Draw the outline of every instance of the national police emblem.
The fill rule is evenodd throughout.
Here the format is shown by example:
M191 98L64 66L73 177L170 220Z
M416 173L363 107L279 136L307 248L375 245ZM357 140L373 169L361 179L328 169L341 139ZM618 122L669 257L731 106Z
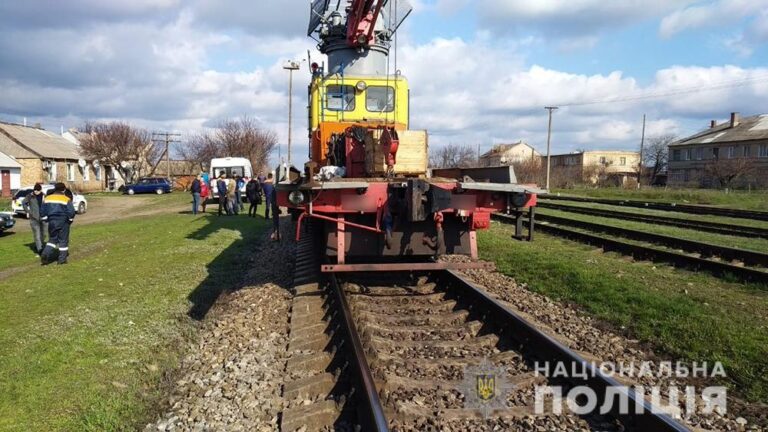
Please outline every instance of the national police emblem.
M508 408L507 399L507 395L515 387L507 381L504 367L496 367L485 357L480 364L468 366L464 367L464 377L460 390L465 397L465 409L472 409L481 411L486 419L493 410L503 409Z

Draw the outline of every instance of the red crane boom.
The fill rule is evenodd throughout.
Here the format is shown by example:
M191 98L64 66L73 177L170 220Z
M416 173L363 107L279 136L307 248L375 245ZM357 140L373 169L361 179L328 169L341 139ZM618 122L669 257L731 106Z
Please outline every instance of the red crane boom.
M353 0L348 12L347 31L347 40L349 45L355 47L362 47L370 45L373 40L375 26L386 0Z

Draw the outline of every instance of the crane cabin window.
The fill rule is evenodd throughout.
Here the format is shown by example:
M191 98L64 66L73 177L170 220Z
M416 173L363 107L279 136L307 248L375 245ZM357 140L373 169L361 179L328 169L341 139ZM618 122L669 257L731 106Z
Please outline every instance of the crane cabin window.
M371 86L367 88L366 101L366 109L370 112L390 112L394 111L395 101L395 93L393 87L379 86Z
M334 111L355 111L355 90L354 86L348 85L330 85L326 87L326 109Z

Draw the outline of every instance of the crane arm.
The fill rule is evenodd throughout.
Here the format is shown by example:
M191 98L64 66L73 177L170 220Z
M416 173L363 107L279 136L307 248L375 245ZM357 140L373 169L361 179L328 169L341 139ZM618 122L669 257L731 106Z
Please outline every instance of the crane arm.
M347 42L350 46L357 47L363 47L368 46L373 42L374 34L374 30L382 9L387 0L353 0L348 12L347 29Z

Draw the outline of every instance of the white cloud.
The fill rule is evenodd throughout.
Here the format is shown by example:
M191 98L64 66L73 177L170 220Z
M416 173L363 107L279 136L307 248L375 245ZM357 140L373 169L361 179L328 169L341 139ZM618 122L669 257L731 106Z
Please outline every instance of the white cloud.
M669 37L681 32L688 30L711 26L721 27L725 24L737 22L743 18L751 16L768 8L768 0L718 0L679 9L664 18L661 23L660 32L662 36Z
M631 0L619 1L587 0L540 0L536 1L520 0L478 0L477 7L483 23L500 31L514 31L523 28L535 28L546 34L562 37L594 35L607 28L614 28L644 20L652 17L661 16L679 7L690 4L694 0Z

